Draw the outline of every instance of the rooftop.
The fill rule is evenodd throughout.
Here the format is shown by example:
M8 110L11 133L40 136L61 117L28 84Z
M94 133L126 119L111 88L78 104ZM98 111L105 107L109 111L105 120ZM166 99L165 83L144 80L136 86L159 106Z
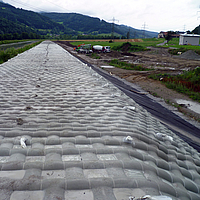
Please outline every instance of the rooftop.
M200 35L196 34L181 34L181 36L190 37L200 37Z
M0 195L2 199L17 200L25 199L38 200L64 199L111 200L150 199L150 196L158 200L194 200L200 199L200 164L199 153L170 130L158 121L149 113L112 84L104 78L56 44L49 41L45 41L34 48L19 55L0 66L0 139Z

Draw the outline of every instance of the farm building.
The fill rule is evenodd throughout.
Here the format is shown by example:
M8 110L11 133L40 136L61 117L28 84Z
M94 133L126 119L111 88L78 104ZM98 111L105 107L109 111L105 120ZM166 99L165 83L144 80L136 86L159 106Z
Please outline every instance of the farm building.
M179 45L194 45L198 46L199 45L199 41L200 35L192 34L181 34L179 38Z

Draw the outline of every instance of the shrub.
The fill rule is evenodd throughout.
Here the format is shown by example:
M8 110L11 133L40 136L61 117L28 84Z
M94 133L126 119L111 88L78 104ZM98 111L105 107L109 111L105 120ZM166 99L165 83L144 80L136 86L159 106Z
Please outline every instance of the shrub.
M129 42L125 42L127 43L123 43L122 45L115 46L111 49L118 51L124 51L133 52L144 51L149 50L144 47L139 45L133 45Z
M194 100L196 100L200 102L200 67L190 71L186 71L182 74L180 75L174 76L167 74L154 74L149 76L149 78L151 78L155 80L162 80L166 86L167 87L171 89L175 90L180 93L183 93L187 95Z

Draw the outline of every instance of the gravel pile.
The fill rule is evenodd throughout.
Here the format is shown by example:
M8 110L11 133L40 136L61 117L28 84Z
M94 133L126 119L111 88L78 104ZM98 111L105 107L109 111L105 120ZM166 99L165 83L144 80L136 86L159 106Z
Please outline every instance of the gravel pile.
M174 57L186 59L193 60L200 60L200 55L199 55L195 52L193 50L189 50L187 51L182 54L178 56L174 56Z

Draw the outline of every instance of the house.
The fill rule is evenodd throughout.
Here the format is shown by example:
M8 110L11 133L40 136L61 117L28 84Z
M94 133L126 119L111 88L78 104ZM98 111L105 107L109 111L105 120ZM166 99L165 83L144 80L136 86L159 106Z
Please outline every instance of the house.
M186 32L175 31L177 32L173 32L171 35L172 38L179 38L180 36L180 34L184 34ZM168 32L164 32L162 31L158 34L158 38L165 38L167 36Z
M199 41L200 35L194 34L181 34L179 38L179 45L194 45L199 46Z
M165 32L161 31L158 35L158 38L165 38L165 37L167 34L167 32Z

